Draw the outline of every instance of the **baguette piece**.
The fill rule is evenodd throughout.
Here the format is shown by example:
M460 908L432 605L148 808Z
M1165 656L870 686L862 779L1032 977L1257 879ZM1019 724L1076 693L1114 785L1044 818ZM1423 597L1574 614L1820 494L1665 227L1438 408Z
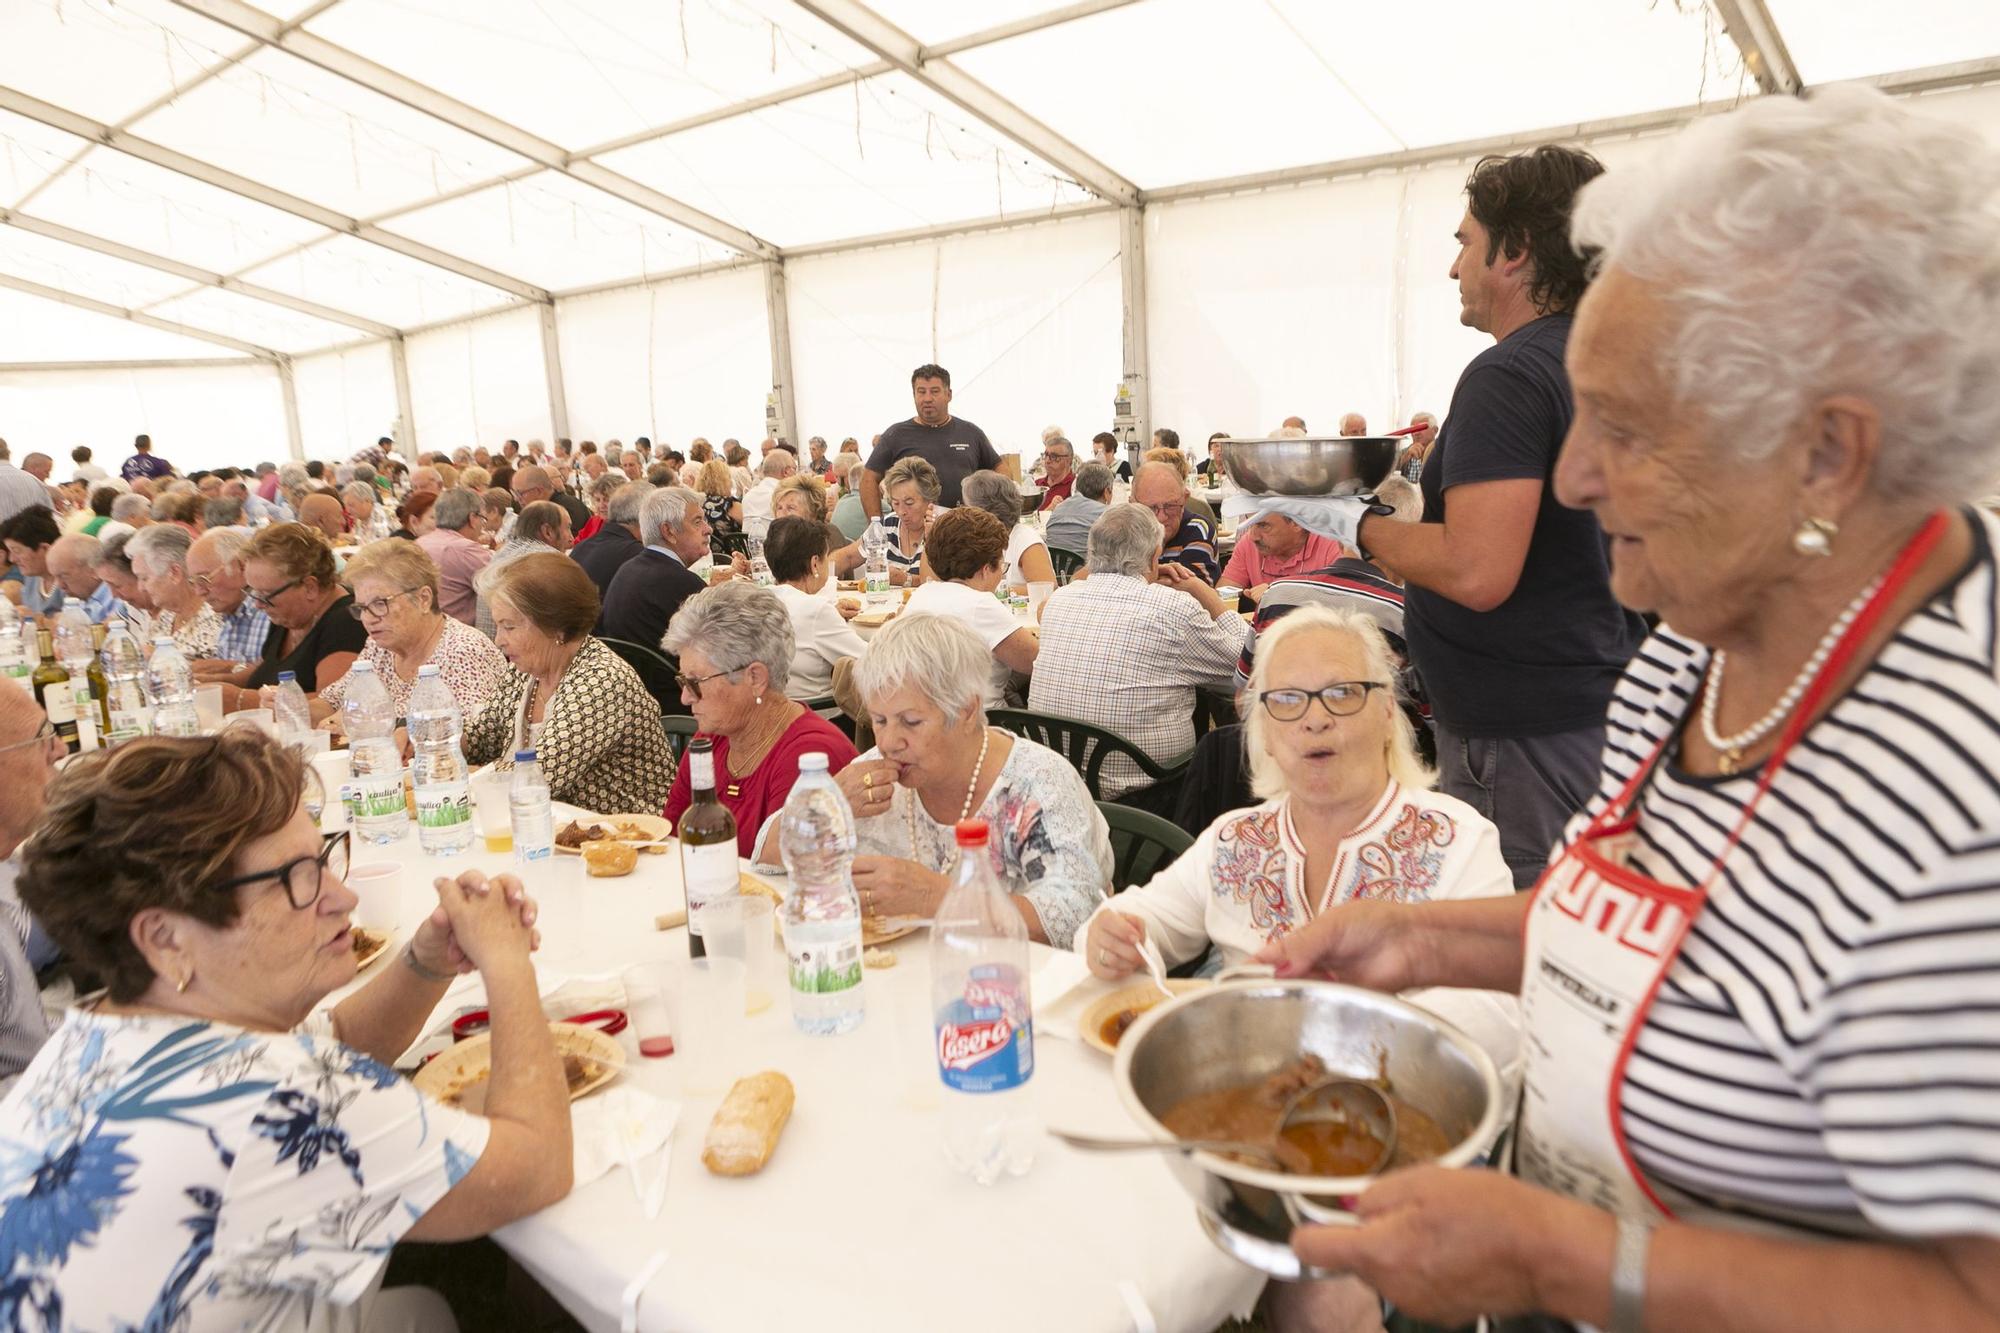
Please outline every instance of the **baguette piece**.
M767 1165L794 1105L794 1088L788 1077L776 1071L765 1071L738 1080L718 1108L706 1134L701 1160L711 1173L723 1176L753 1175Z
M587 877L620 877L632 872L637 864L638 853L629 846L617 842L594 841L585 844L582 851Z

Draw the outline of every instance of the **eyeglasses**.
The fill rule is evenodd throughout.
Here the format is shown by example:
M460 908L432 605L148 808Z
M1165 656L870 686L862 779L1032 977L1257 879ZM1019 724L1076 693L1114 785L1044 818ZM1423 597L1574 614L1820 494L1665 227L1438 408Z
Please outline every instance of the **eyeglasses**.
M360 620L369 615L379 620L387 615L392 603L399 598L413 595L414 589L400 591L387 597L378 598L366 603L352 603L348 609L353 618Z
M676 673L675 679L678 686L698 700L702 697L702 683L720 677L740 674L740 669L719 671L698 677L692 677L682 673Z
M1169 502L1150 504L1145 506L1155 517L1163 522L1172 517L1178 516L1184 513L1185 507L1184 500L1175 500Z
M295 579L274 590L267 592L254 589L246 589L248 600L261 607L268 608L285 593L302 585L305 579Z
M38 744L46 746L57 737L57 733L53 723L45 718L34 734L29 738L0 746L0 753Z
M1356 714L1365 706L1371 690L1391 688L1386 682L1366 681L1336 682L1317 691L1300 689L1276 689L1259 692L1258 698L1268 715L1277 721L1290 722L1299 720L1305 716L1313 699L1317 698L1330 716L1344 717Z
M249 884L274 879L282 883L291 906L296 910L306 910L318 901L329 878L336 880L343 879L348 869L350 830L323 834L323 847L317 856L297 858L275 869L253 873L224 881L214 886L218 891L231 890Z

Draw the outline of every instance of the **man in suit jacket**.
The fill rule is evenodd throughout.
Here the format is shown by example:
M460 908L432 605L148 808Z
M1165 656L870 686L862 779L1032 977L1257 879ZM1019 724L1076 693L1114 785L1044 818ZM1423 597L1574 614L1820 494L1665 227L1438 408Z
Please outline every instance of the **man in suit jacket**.
M710 528L703 511L701 495L686 487L670 487L654 489L641 504L639 528L646 545L618 568L605 593L596 629L597 634L658 648L674 612L690 596L707 586L703 578L688 568L709 551Z
M644 482L632 482L614 492L607 506L604 523L595 534L572 548L571 555L597 586L600 598L606 596L613 578L626 562L644 550L645 544L641 538L640 515L643 502L656 488Z

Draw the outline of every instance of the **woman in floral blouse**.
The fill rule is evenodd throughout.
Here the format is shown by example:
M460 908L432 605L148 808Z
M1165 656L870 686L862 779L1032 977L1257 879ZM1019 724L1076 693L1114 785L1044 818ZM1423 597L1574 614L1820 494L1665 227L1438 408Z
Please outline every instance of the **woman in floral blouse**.
M589 633L600 609L596 587L580 566L554 551L523 556L501 568L488 585L499 647L512 667L483 711L466 725L465 750L469 762L511 764L516 751L533 746L553 799L599 813L657 813L667 800L675 771L656 703L630 666Z
M187 562L193 539L188 530L175 524L153 524L132 536L126 549L135 573L150 600L159 609L151 628L155 636L171 636L182 655L189 661L216 657L221 631L221 619L188 577Z
M346 571L355 595L348 609L367 631L370 639L359 658L372 664L378 678L387 686L398 717L405 715L420 666L436 664L463 717L473 717L489 703L507 669L507 662L493 642L474 628L442 613L438 606L439 572L431 557L413 542L391 538L369 544L349 560ZM322 687L313 702L314 719L332 719L342 706L347 676Z
M1076 770L1052 750L988 726L982 699L989 653L971 629L951 617L920 613L903 615L875 636L855 675L879 744L842 770L836 779L857 816L857 852L851 871L866 917L934 917L956 859L955 822L974 815L989 822L991 866L1035 940L1065 949L1106 892L1114 866L1106 823Z
M468 872L438 889L438 906L389 965L332 1009L314 1012L326 995L355 978L354 894L344 883L348 834L322 835L303 808L307 771L295 752L252 728L208 738L146 738L78 759L51 785L45 822L24 850L19 886L24 903L74 961L107 980L107 997L72 1010L0 1104L0 1321L10 1328L319 1330L335 1322L330 1306L361 1305L358 1327L452 1328L444 1303L424 1289L375 1290L394 1243L475 1238L564 1197L573 1177L567 1086L530 963L534 909L515 879ZM429 1102L391 1068L460 971L480 971L492 1008L493 1071L483 1117Z

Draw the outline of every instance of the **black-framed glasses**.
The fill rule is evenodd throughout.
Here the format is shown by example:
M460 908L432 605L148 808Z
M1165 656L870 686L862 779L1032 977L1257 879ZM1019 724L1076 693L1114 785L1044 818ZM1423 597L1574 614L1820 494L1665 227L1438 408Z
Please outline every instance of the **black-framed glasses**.
M366 603L354 602L347 608L354 619L360 620L367 616L372 616L378 619L386 617L394 600L414 594L415 589L407 589L382 598L378 598Z
M1269 716L1280 722L1298 721L1305 716L1313 699L1317 698L1330 716L1343 717L1356 715L1365 705L1372 690L1392 688L1387 682L1369 681L1335 682L1319 690L1284 688L1261 691L1257 698Z
M682 673L676 673L675 679L679 688L690 693L698 700L702 697L702 686L704 682L720 677L738 675L741 669L722 670L698 677L692 677Z
M317 902L329 877L336 880L344 878L349 862L350 829L323 834L323 847L317 856L297 858L275 869L257 872L224 881L214 886L218 890L232 890L248 884L274 879L282 883L291 906L296 910L306 910Z
M305 580L302 578L293 580L270 592L266 592L254 589L247 589L247 596L250 601L259 606L267 609L280 597L285 593L302 585Z

